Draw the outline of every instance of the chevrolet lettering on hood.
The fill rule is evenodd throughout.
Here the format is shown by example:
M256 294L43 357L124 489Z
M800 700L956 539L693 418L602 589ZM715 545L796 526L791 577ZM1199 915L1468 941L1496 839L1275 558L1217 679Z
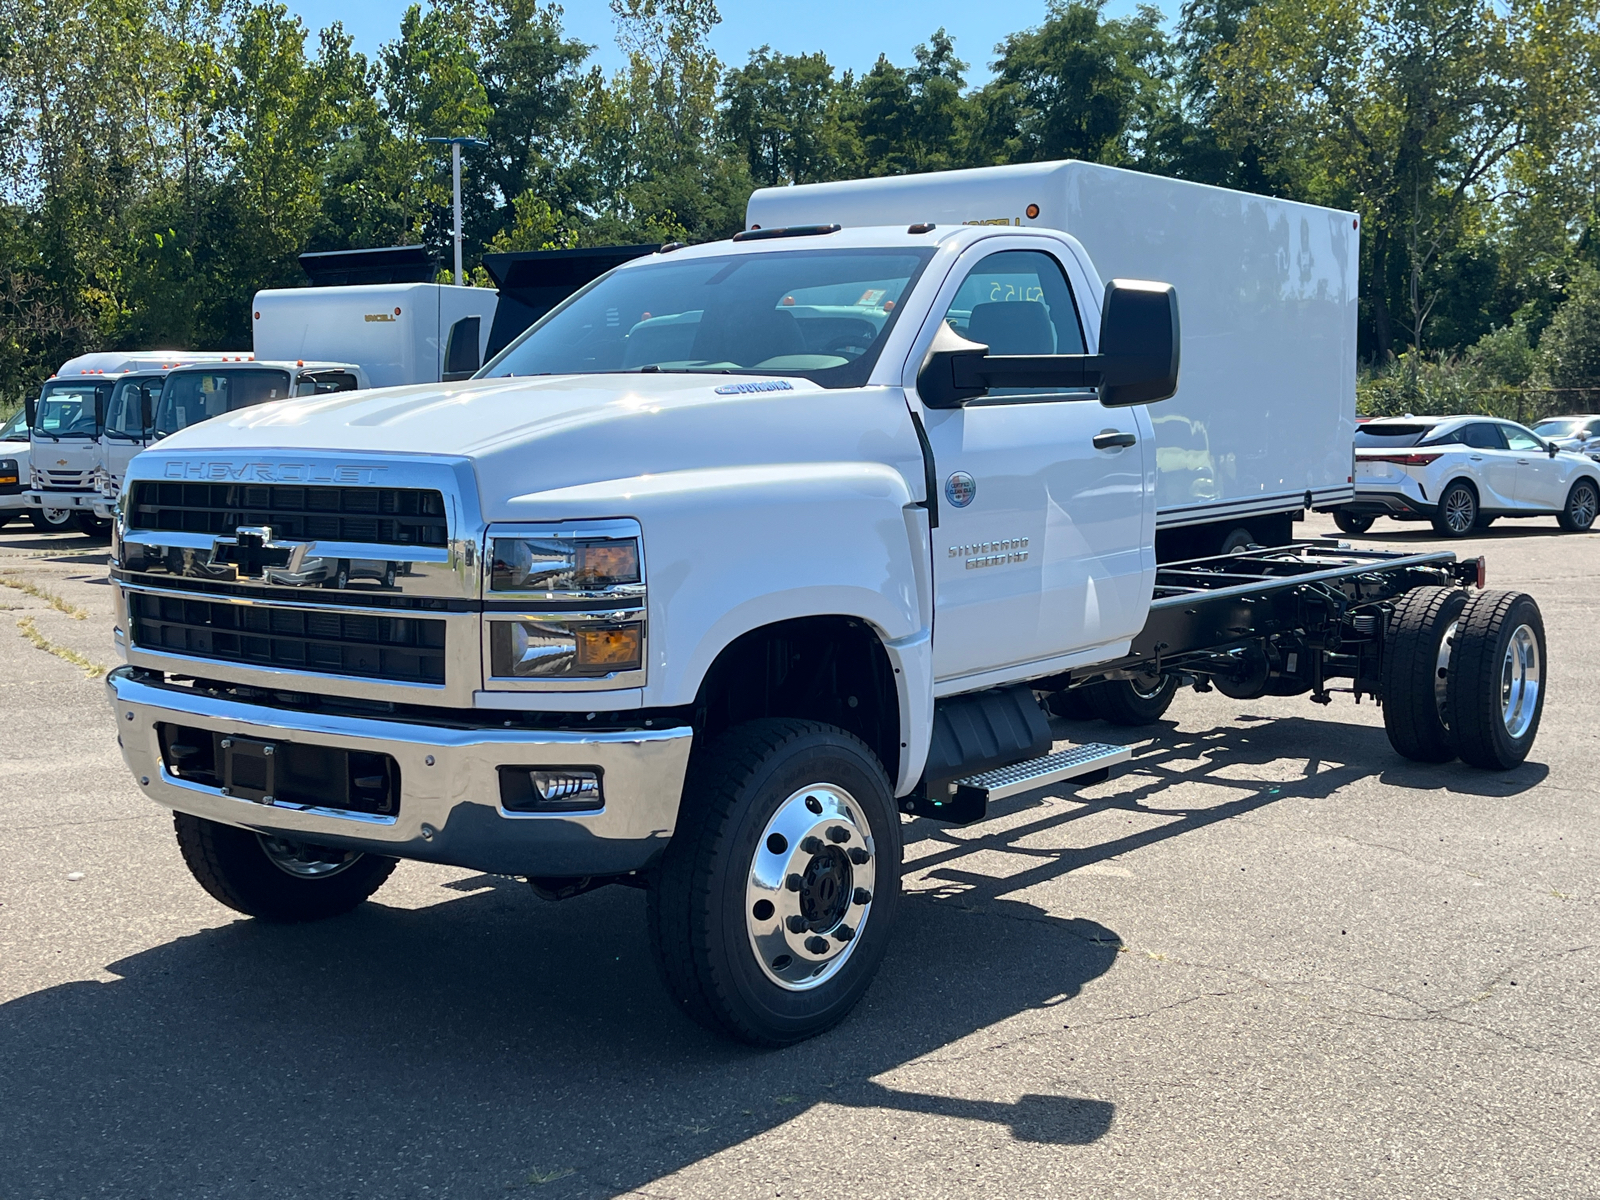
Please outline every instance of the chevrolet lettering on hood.
M301 484L370 485L375 483L379 474L388 469L382 466L364 466L332 464L247 462L241 463L205 461L172 460L165 463L164 478L171 480L214 482L247 482Z

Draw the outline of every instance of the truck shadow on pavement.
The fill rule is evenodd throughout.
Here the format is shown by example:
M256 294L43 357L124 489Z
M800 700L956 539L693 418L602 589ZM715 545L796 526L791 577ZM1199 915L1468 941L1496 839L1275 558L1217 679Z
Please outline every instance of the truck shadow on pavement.
M167 942L109 965L113 981L64 983L0 1005L0 1155L9 1195L268 1196L481 1196L537 1184L544 1196L616 1196L760 1137L794 1138L760 1152L804 1175L811 1152L857 1156L894 1138L913 1153L938 1153L938 1129L896 1114L991 1122L1023 1141L1067 1146L1091 1143L1110 1130L1115 1106L1092 1096L1024 1094L1014 1101L960 1098L908 1090L919 1063L940 1078L947 1060L985 1055L989 1044L951 1045L1018 1016L1027 1032L1071 1020L1074 999L1115 964L1123 939L1093 919L1059 917L1014 897L1031 885L1293 797L1323 796L1371 770L1380 729L1283 719L1192 734L1163 728L1122 778L1105 788L1006 801L985 824L954 831L921 820L906 824L911 882L888 961L862 1006L839 1029L799 1046L764 1054L724 1043L676 1014L654 976L643 934L643 896L619 887L548 905L511 879L477 875L443 884L446 901L408 910L371 902L343 919L292 928L240 920ZM1163 815L1165 822L1080 848L1040 850L1041 836L1111 807ZM1182 808L1163 794L1176 778L1225 780L1228 799ZM1036 865L1000 880L971 869L969 855L987 848L1036 857ZM1300 778L1275 778L1285 757L1309 762ZM783 1127L809 1109L827 1113L823 1126ZM1307 759L1330 741L1345 752ZM979 1066L963 1079L997 1083Z

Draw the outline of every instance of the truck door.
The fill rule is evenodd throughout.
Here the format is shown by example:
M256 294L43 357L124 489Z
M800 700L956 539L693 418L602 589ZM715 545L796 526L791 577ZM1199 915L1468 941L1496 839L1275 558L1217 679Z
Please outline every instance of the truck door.
M1144 625L1153 579L1153 438L1144 409L1105 409L1092 391L1060 392L1007 388L953 410L918 407L931 444L938 487L938 527L933 533L935 596L934 657L936 681L979 684L997 677L1026 677L1028 664L1064 669L1073 655L1130 638ZM1039 239L998 238L977 244L959 261L930 312L996 354L1084 353L1085 339L1071 281L1088 284L1063 244L1055 254L1041 248ZM906 369L914 397L914 376L936 327L930 320Z

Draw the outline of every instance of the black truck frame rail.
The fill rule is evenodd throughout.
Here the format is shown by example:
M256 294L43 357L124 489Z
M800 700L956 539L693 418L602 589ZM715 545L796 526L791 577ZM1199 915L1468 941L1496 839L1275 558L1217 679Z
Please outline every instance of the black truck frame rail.
M1212 685L1233 698L1311 693L1313 701L1328 704L1332 690L1382 698L1382 657L1388 607L1399 596L1423 586L1484 586L1483 559L1461 561L1448 552L1410 553L1353 548L1329 538L1179 562L1158 568L1150 616L1124 659L1035 685L1048 690L1110 679L1144 679L1175 674L1204 692ZM1352 679L1350 688L1327 688L1327 679Z

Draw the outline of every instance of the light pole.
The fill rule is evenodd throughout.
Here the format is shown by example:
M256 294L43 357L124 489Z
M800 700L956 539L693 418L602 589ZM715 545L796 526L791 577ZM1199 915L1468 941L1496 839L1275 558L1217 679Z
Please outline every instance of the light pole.
M453 232L454 260L454 279L457 286L463 285L463 244L461 185L461 151L463 146L476 147L486 147L489 143L483 140L469 137L430 137L422 140L431 144L448 144L452 147L453 204L454 225Z

